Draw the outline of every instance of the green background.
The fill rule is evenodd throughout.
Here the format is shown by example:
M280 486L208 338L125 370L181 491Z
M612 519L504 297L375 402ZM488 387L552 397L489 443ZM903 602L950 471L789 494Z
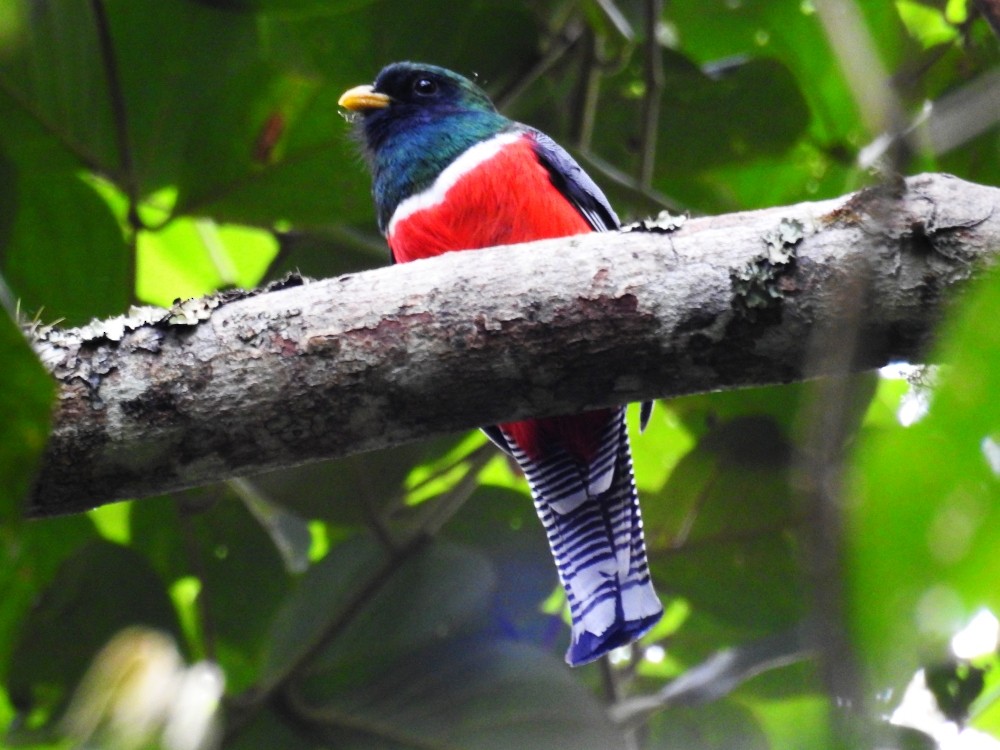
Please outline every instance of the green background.
M64 746L56 723L87 665L113 634L132 624L172 633L186 660L213 659L227 674L224 746L244 748L822 748L861 737L895 747L932 747L926 735L894 729L885 721L916 669L953 676L937 692L952 714L1000 737L994 657L984 655L985 685L971 684L948 650L949 638L983 608L1000 612L1000 534L996 442L1000 440L1000 279L988 276L971 289L943 327L935 358L946 365L922 386L875 376L854 381L841 466L839 559L825 579L814 574L816 527L795 470L813 387L798 385L687 397L658 405L649 429L632 441L655 583L668 609L662 625L614 663L569 670L561 659L569 635L555 572L523 482L477 433L417 444L57 519L23 522L19 512L45 439L53 389L17 325L74 324L123 312L134 302L162 304L229 286L251 287L293 269L321 277L386 264L362 158L335 100L394 59L428 60L477 77L507 114L545 130L573 151L627 220L670 210L714 214L837 196L879 180L857 155L873 138L810 0L675 0L647 22L658 3L621 0L424 2L375 0L0 0L0 302L0 594L0 722L9 746ZM962 1L864 1L854 7L908 119L978 79L1000 61L991 27ZM1000 133L994 123L942 154L918 148L898 168L907 173L946 171L983 184L1000 184ZM812 614L846 637L852 695L831 693L829 674L800 649ZM626 726L614 723L637 698L686 683L712 700L661 706ZM930 398L927 416L905 428L896 416L902 399ZM843 592L838 613L818 607L817 585ZM663 73L659 105L650 109L649 65ZM727 648L740 659L712 661Z

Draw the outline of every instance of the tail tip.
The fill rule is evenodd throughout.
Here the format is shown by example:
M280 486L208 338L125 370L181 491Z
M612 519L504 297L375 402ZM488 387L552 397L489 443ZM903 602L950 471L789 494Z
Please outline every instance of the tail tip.
M614 649L635 642L648 632L661 618L664 610L660 609L654 613L637 619L620 621L604 632L598 635L588 631L584 631L578 635L574 633L573 640L566 654L566 662L574 668L594 661L605 655Z

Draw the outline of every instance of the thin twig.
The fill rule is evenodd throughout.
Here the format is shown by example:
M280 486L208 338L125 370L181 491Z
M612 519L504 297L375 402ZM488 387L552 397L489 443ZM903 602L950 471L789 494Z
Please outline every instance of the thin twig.
M643 104L638 176L638 184L647 190L651 187L655 169L656 150L659 127L659 118L664 80L664 74L657 30L662 13L662 0L645 0L643 4L645 33L644 54L644 68L645 90Z
M365 480L361 470L355 462L351 461L344 464L344 469L351 477L356 486L364 488L359 498L365 525L382 547L386 553L394 555L399 551L400 544L389 527L382 510L378 505L380 498L374 497L367 490L368 484Z
M276 677L267 684L254 688L235 699L232 704L234 710L227 727L225 740L223 744L227 744L245 728L260 709L283 691L307 665L344 631L365 608L372 599L402 568L405 562L424 548L431 540L430 536L416 534L401 545L375 569L365 583L348 598L340 615L329 623L325 629Z
M23 93L10 84L4 77L0 75L0 94L7 97L20 109L38 125L40 129L58 141L62 147L80 162L80 166L89 171L99 173L105 171L107 166L102 164L95 154L88 152L87 144L74 140L71 133L67 130L60 130L57 124L48 119L43 111Z
M492 458L492 454L486 454L478 459L469 469L465 476L447 493L431 505L418 533L422 535L435 536L458 511L479 487L479 477L486 465Z
M579 105L576 120L576 131L574 140L580 150L588 150L592 142L600 91L600 85L602 74L598 61L600 56L599 47L603 42L598 35L590 34L589 43L586 47L582 64L582 74L578 99Z
M718 700L728 695L741 684L759 674L809 658L812 654L805 642L801 627L797 626L743 644L718 651L670 681L656 693L625 698L612 707L610 713L612 720L622 728L640 727L654 714L667 708L701 706Z
M172 503L177 514L184 548L188 563L194 576L202 583L194 602L200 623L200 627L204 657L211 661L216 661L216 631L215 620L212 613L210 588L204 585L206 574L204 559L193 522L191 510L186 506L183 499L175 499Z
M127 221L132 234L142 228L143 224L138 212L139 192L128 128L127 112L119 69L106 10L103 0L90 0L108 92L119 161L118 181L123 187L128 200ZM129 244L129 254L126 265L127 276L125 283L134 304L136 281L136 250L134 236Z
M652 188L641 185L639 181L592 152L582 151L575 155L589 171L597 172L609 181L614 183L631 194L635 199L648 206L653 210L666 210L674 214L686 213L687 208L683 205Z
M635 36L634 31L626 16L618 7L613 0L596 0L596 4L604 14L615 30L624 40L631 41Z
M679 544L664 547L650 553L649 558L653 561L684 554L689 554L693 551L725 545L759 541L764 538L796 530L802 526L804 518L798 515L791 515L786 519L770 524L759 526L752 529L729 533L720 533L692 540L686 540Z
M619 683L619 676L612 664L609 657L606 655L598 661L600 672L601 682L605 700L610 712L614 713L624 698L622 687ZM635 726L622 727L625 750L639 750L637 731Z
M502 111L509 107L516 100L537 80L543 76L573 48L583 36L587 28L579 19L573 18L557 34L553 43L541 58L523 75L507 88L493 95L493 100L498 109Z
M136 211L137 197L133 156L128 133L127 115L122 86L108 19L103 0L90 0L107 85L119 160L120 178L130 202L130 212L129 221L133 221L132 212ZM134 225L139 227L140 223L136 215Z
M381 589L385 587L410 558L421 551L433 538L447 520L457 511L478 485L478 476L493 455L492 446L479 446L463 458L471 463L469 471L448 495L443 504L425 517L419 528L406 539L387 548L387 558L371 575L364 585L348 599L341 614L326 627L296 658L282 673L256 691L245 694L234 702L241 712L231 724L226 740L236 735L249 721L259 708L275 698L280 701L288 698L288 690L297 676L316 656L324 651L354 620Z

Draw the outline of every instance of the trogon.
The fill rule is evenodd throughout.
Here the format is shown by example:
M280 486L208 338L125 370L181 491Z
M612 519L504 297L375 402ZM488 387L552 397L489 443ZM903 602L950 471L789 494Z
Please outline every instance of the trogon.
M350 88L338 102L355 116L372 174L378 226L386 238L394 261L407 262L447 253L615 229L620 222L601 190L565 150L543 133L500 115L485 93L469 79L441 67L402 61L383 68L373 84ZM526 476L568 599L572 622L571 643L565 659L573 666L593 661L614 648L637 640L659 620L663 609L650 581L623 406L574 415L522 420L484 428L489 437L516 460Z

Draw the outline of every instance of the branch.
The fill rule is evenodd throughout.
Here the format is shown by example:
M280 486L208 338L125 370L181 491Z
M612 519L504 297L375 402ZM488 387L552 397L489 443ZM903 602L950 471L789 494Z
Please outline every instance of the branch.
M844 316L844 284L860 264L870 266L870 286L861 320L859 352L851 366L858 370L925 356L932 330L955 286L968 279L1000 250L1000 191L941 175L926 175L830 201L687 221L677 232L649 224L647 231L592 235L465 253L309 283L291 279L280 288L218 295L69 330L45 329L34 332L34 346L61 386L54 427L28 511L32 516L73 512L118 499L152 495L240 475L380 448L415 439L517 418L570 412L650 398L802 379L813 326L834 324Z
M625 698L610 706L609 713L616 723L623 726L638 726L651 715L666 708L681 706L687 707L704 705L726 696L742 683L766 671L804 660L812 655L807 640L799 626L716 652L700 663L689 668L654 694Z

